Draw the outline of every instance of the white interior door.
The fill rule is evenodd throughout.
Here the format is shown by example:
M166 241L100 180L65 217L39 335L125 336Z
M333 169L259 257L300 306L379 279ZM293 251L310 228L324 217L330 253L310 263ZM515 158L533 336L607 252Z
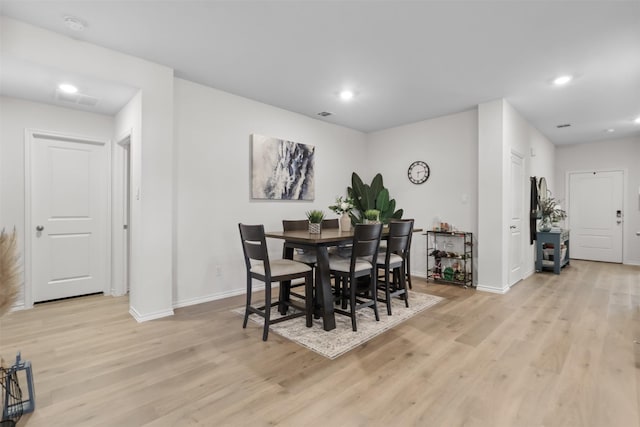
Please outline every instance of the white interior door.
M522 157L512 151L510 165L510 213L509 246L509 285L511 286L522 279L523 245L522 237L524 201L523 194L524 178L523 161Z
M107 278L108 250L107 228L109 202L108 197L108 148L105 141L92 141L45 133L32 133L30 140L30 222L30 261L33 301L36 302L105 291Z
M623 211L623 171L606 171L602 172L569 173L569 198L568 215L570 227L571 258L622 263Z

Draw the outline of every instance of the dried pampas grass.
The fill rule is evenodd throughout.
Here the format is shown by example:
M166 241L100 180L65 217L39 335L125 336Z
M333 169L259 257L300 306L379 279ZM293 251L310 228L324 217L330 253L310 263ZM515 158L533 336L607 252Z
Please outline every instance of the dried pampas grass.
M2 317L12 306L19 292L19 270L17 248L17 239L15 230L10 234L6 233L4 229L0 233L0 317Z

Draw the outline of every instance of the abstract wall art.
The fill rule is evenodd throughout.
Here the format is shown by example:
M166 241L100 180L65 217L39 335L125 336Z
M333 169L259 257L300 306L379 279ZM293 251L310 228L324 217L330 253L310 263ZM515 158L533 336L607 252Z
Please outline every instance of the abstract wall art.
M315 196L314 173L314 156L315 150L314 146L260 135L252 134L251 165L251 198L256 199L285 200L314 200Z

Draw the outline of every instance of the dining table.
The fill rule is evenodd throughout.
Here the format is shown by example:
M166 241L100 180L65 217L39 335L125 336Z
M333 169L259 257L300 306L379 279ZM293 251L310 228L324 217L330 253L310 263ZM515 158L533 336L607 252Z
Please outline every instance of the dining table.
M329 248L348 244L353 241L354 231L353 227L349 230L343 230L336 228L322 229L320 233L310 233L306 230L265 232L265 237L284 240L284 258L293 259L294 249L315 250L316 255L315 278L315 305L323 321L323 329L329 331L336 328L334 308L334 298L331 287L329 263ZM388 237L389 227L383 227L381 239ZM414 232L423 231L414 228Z

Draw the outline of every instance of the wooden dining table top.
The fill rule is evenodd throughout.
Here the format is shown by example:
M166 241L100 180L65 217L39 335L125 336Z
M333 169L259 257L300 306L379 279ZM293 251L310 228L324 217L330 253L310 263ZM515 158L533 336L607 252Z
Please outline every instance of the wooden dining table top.
M319 233L309 233L308 230L284 231L275 231L265 232L266 237L282 239L292 242L297 242L311 244L317 244L338 243L344 241L349 241L353 239L354 233L354 228L352 227L350 231L345 231L336 228L324 229ZM389 235L389 227L383 227L382 232L382 237ZM421 232L422 228L414 228L412 232Z

